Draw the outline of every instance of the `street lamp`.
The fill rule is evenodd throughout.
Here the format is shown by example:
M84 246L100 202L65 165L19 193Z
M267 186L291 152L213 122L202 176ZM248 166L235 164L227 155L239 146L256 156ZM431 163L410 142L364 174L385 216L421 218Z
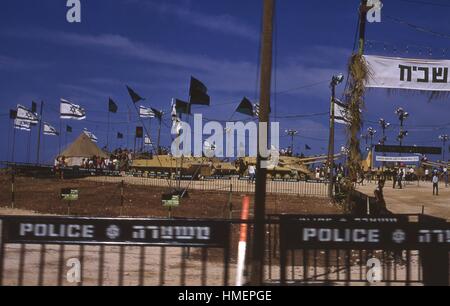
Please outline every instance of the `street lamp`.
M292 156L294 153L294 137L300 133L296 130L292 129L289 129L285 130L285 132L287 135L291 137L291 146Z
M328 195L331 199L333 196L333 186L334 176L333 172L334 166L334 134L335 112L335 91L336 87L344 81L344 75L341 73L333 76L330 84L331 90L330 121L330 133L329 137L328 156L329 178Z
M403 130L404 125L404 121L409 117L409 113L405 111L402 107L398 107L395 111L396 116L397 115L400 122L400 131L397 137L398 142L399 140L400 146L402 146L403 140L408 134L408 132ZM400 155L401 157L401 152Z
M400 107L395 110L395 114L397 114L398 118L399 118L401 130L403 130L403 125L405 120L409 117L409 113L404 110L404 109Z
M374 136L377 132L374 128L370 127L367 130L367 135L370 139L370 146L372 150L373 144L373 138Z
M447 141L450 139L449 136L450 135L444 134L439 136L439 141L440 139L443 143L442 158L443 163L445 160L445 149Z
M408 131L402 131L404 130L400 131L397 137L398 142L399 140L400 146L402 146L403 141L406 136L408 136Z
M380 140L380 144L383 145L384 145L387 139L386 135L385 133L387 128L389 128L391 124L384 119L382 118L380 118L379 121L380 126L382 130L382 139Z
M370 167L372 170L373 166L373 138L377 132L373 127L369 127L368 129L367 127L367 137L371 138L370 139L370 149L368 151L372 154L370 162Z

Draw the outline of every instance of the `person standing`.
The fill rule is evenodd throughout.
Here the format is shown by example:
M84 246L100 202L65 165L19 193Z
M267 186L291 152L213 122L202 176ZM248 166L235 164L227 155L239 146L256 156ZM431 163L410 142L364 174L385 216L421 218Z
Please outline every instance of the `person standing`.
M449 180L448 169L449 168L445 167L443 169L443 173L445 184L446 189L448 186Z
M393 188L394 190L396 187L396 186L398 179L398 172L395 168L392 172Z
M254 182L256 177L256 169L254 165L249 165L248 169L249 177L249 182Z
M429 177L429 170L427 167L425 170L425 181L428 181Z
M403 170L401 169L399 169L398 178L398 183L399 189L402 189L403 172Z
M434 195L438 196L439 194L439 178L437 172L434 172L432 179L433 187L433 195Z

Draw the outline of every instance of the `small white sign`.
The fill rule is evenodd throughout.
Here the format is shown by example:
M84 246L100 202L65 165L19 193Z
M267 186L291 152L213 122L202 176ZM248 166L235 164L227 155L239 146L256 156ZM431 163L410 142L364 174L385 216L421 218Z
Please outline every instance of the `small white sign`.
M419 156L399 156L395 157L389 156L376 156L376 161L383 162L419 162Z

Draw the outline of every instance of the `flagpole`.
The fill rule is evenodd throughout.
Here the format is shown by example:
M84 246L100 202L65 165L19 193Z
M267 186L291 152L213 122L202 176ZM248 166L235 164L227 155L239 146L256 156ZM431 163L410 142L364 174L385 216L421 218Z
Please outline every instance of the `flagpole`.
M110 111L108 108L108 117L107 128L108 126L107 131L107 142L106 147L108 151L109 149L109 138L110 122Z
M11 159L14 164L15 161L15 157L14 159L15 151L15 145L16 133L16 129L14 125L14 120L13 123L13 138L12 151L12 155Z
M148 134L149 139L152 139L150 134L151 132L151 126L152 118L149 118L149 136ZM145 143L145 138L144 140L144 145Z
M161 113L161 117L159 119L158 135L157 142L157 155L161 154L160 153L160 137L161 133L162 117L162 111Z
M61 154L61 135L59 138L59 157ZM59 128L61 132L62 130L62 121L60 117L59 124Z
M130 134L129 128L131 121L131 112L129 107L127 104L128 112L128 117L127 132L127 136L126 134L127 140L127 148L130 149L130 142L129 144Z
M11 137L11 123L8 126L8 138L7 151L5 160L7 160L8 159L9 151L10 153ZM11 122L11 117L10 116L10 120Z
M31 127L28 135L27 151L27 163L31 162L30 161L30 152L31 140L31 136L32 130Z
M40 145L41 135L42 129L43 115L44 102L41 100L40 118L39 125L38 134L37 151L37 155L36 164L38 165L40 162Z

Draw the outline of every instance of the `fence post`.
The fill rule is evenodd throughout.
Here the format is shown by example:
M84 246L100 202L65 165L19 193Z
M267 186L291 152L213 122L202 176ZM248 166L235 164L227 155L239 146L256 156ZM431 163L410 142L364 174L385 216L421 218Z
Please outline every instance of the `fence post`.
M367 215L370 215L370 198L368 195L366 198L366 211Z
M445 248L428 248L421 250L422 255L421 257L422 261L423 273L423 282L425 286L449 286L449 281L448 268L450 263L448 250Z
M11 174L11 208L14 209L15 207L15 170L13 166Z
M123 213L124 201L124 180L122 180L120 186L120 200L121 202L120 213L121 217Z
M230 184L230 188L228 200L229 215L229 219L232 219L233 209L232 198L233 186L231 182Z

